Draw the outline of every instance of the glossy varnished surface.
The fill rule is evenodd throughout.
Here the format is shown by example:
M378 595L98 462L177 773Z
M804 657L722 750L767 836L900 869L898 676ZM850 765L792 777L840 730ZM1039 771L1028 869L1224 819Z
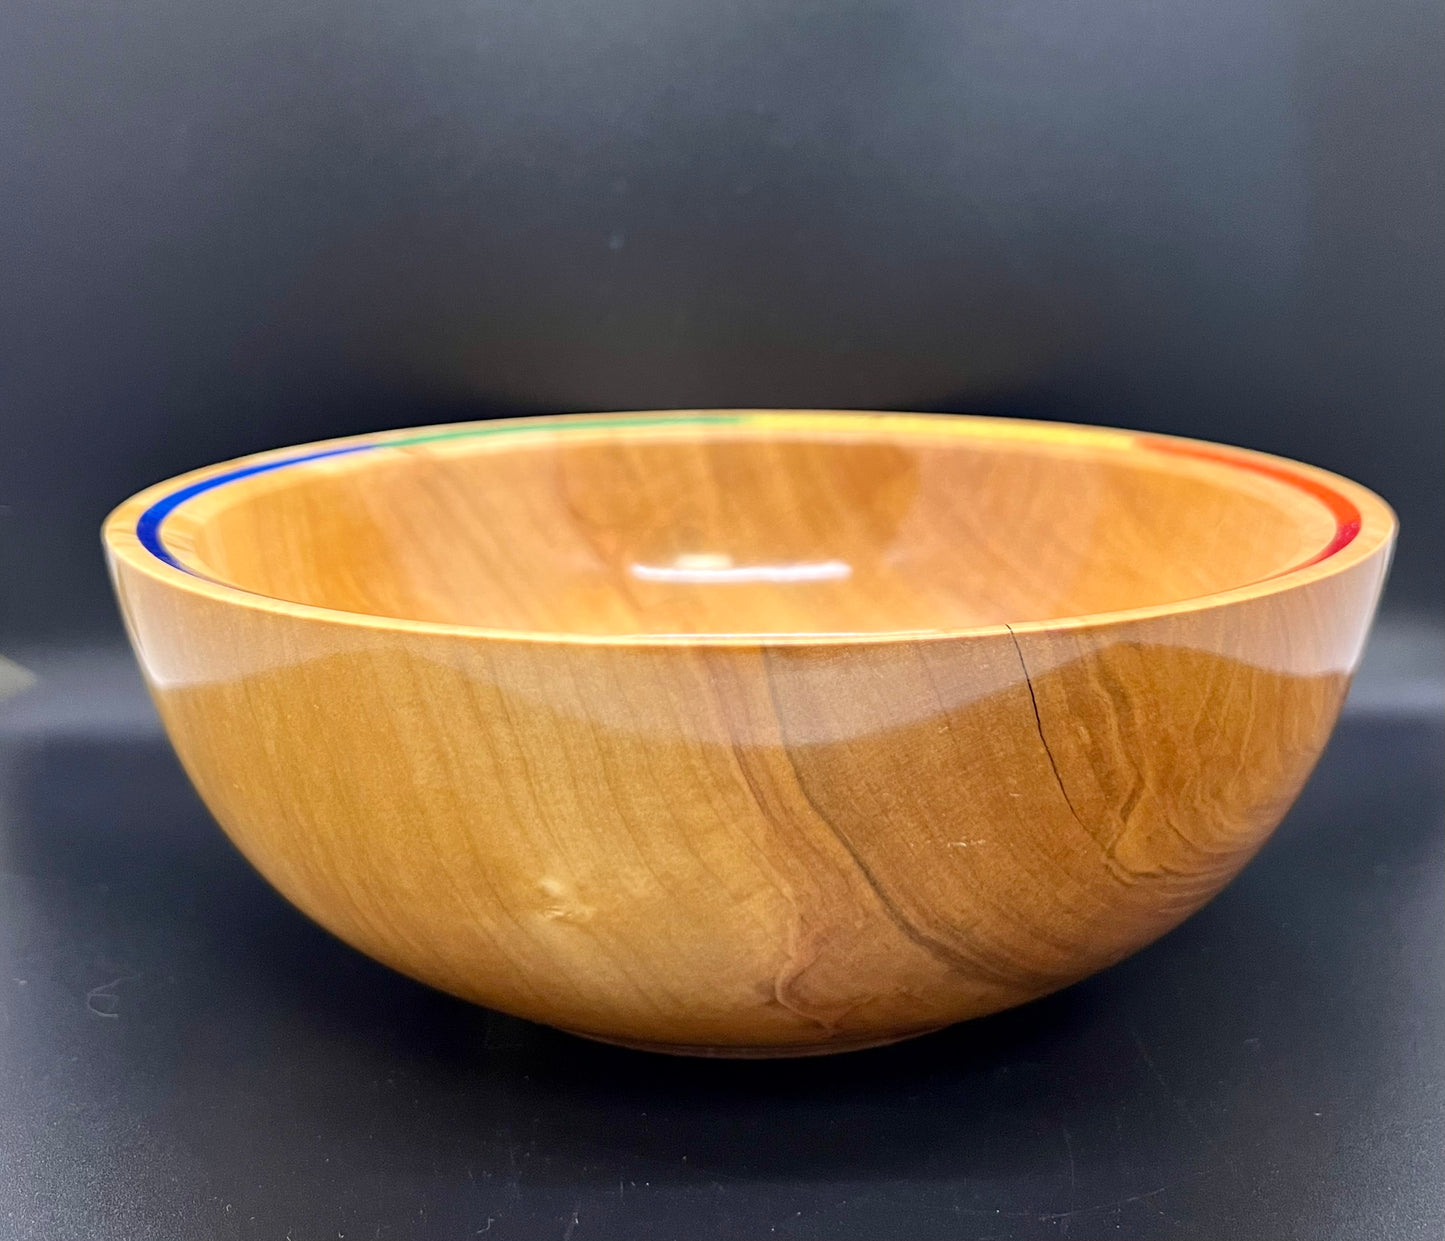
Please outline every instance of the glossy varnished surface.
M1364 521L1357 538L1332 556L1291 573L1337 535L1338 517L1308 491L1251 468L1133 447L1132 437L961 421L845 419L733 427L569 428L500 447L450 440L280 469L203 493L168 518L177 568L149 558L132 533L152 495L118 511L108 530L123 608L168 729L197 788L246 855L301 909L371 955L461 996L601 1038L735 1054L835 1050L919 1032L1045 994L1128 954L1199 907L1250 858L1296 795L1330 732L1374 606L1394 525L1370 493L1338 481ZM850 571L834 578L718 577L718 570L837 563ZM1044 625L1059 610L1148 609ZM691 580L639 578L637 565L692 572ZM385 602L397 621L347 615Z
M206 575L264 595L329 608L419 620L562 635L864 632L950 628L1037 620L1168 603L1246 584L1293 566L1328 543L1335 529L1330 510L1286 481L1127 445L1133 438L1061 428L1055 436L1009 437L1007 424L977 423L973 435L911 419L912 433L868 433L866 421L842 418L800 435L797 422L711 426L692 422L617 430L581 421L559 434L432 441L387 452L347 455L242 481L197 499L170 520L168 538Z

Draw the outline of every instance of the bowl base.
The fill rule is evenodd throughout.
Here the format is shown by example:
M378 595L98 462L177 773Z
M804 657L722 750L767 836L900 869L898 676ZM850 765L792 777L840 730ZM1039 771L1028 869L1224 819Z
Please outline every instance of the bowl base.
M842 1038L820 1043L753 1045L710 1045L674 1044L613 1038L577 1030L564 1030L570 1034L591 1041L632 1050L684 1057L723 1059L770 1059L816 1057L883 1047L936 1032L947 1026L936 1026L887 1036L850 1039Z

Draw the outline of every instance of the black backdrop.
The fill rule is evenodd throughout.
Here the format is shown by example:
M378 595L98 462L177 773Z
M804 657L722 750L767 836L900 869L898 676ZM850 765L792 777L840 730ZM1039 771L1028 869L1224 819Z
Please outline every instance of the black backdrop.
M1445 390L1445 17L1433 1L925 0L308 0L11 0L0 8L0 638L14 643L115 633L96 537L103 512L134 489L185 468L264 447L374 428L511 412L738 404L967 410L1094 421L1200 435L1291 454L1359 477L1397 504L1406 528L1389 600L1397 608L1439 607Z

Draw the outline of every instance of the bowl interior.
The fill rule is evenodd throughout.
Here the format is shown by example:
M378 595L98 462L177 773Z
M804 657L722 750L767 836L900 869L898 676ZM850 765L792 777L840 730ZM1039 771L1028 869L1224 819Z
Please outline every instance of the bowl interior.
M288 466L215 489L187 508L188 563L205 575L251 592L334 609L417 620L560 634L701 634L868 633L949 629L1154 606L1222 591L1280 573L1319 553L1336 533L1336 516L1313 494L1265 472L1172 452L1119 446L1146 442L1122 435L1096 444L1060 437L891 432L878 418L866 434L810 431L804 420L764 433L744 427L608 430L604 421L565 432L387 447Z

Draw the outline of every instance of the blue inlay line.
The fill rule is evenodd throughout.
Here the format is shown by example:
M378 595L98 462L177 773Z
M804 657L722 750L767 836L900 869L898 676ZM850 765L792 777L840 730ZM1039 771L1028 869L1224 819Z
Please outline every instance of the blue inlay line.
M398 438L337 447L242 467L190 485L160 499L143 512L136 524L136 536L145 549L169 566L195 576L204 576L180 563L165 546L161 538L161 525L169 514L190 499L231 482L294 465L385 448L399 448L450 440L499 435L575 430L710 425L740 425L756 420L754 415L721 413L614 416L594 423L589 420L526 419L427 432Z
M270 472L287 466L366 451L381 445L365 444L330 449L280 460L260 463L244 467L194 483L162 498L143 512L136 524L136 536L143 547L168 565L186 572L192 572L177 561L160 539L161 522L178 506L209 490L240 479Z

